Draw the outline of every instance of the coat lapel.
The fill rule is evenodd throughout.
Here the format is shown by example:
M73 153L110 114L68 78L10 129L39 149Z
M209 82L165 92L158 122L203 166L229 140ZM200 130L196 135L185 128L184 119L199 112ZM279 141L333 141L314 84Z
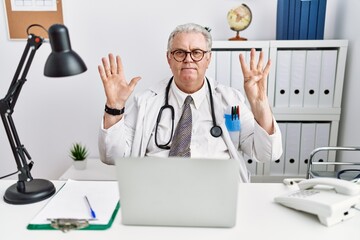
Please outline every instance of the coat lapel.
M212 87L214 106L217 124L221 127L223 132L222 137L229 150L230 157L237 160L240 167L239 166L240 177L243 182L249 182L250 177L246 165L242 156L233 143L230 136L225 124L225 120L224 115L227 107L232 105L232 101L228 98L229 94L224 93L217 87L217 83L211 82Z
M140 96L137 102L138 104L139 113L138 119L142 119L142 121L138 121L136 132L134 139L134 143L139 143L139 145L133 147L133 156L139 156L143 157L145 155L147 146L151 136L151 134L156 124L156 120L160 109L164 104L165 99L165 89L169 79L167 79L162 81L160 85L158 85L151 87L149 92Z

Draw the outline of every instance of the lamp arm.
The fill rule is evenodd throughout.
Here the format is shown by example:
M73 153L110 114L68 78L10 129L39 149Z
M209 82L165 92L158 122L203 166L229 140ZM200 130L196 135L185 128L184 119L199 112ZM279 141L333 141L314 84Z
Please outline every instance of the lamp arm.
M18 187L20 191L24 186L23 182L28 181L33 179L30 172L30 171L33 164L32 160L28 165L27 160L31 160L30 156L26 149L19 139L12 116L16 102L20 94L23 85L26 81L26 77L36 52L43 42L43 38L30 34L28 40L14 76L7 93L4 98L0 100L0 113L3 124L11 147L17 166L18 171L20 172L19 175ZM21 77L19 79L20 73Z
M3 99L0 99L0 116L4 125L11 148L13 152L19 173L17 182L6 189L3 197L4 201L10 204L26 204L38 202L48 198L53 195L56 191L54 184L48 180L44 179L33 179L30 173L33 162L27 163L31 159L29 154L20 141L12 118L12 114L23 85L26 81L26 76L30 67L35 54L37 50L43 42L42 38L29 33L28 29L34 26L38 26L38 24L32 24L27 30L29 37L24 51L14 76L7 93ZM43 75L51 77L62 77L75 75L86 71L86 66L80 57L71 49L69 36L67 28L60 24L54 24L49 29L48 34L52 51L46 62Z

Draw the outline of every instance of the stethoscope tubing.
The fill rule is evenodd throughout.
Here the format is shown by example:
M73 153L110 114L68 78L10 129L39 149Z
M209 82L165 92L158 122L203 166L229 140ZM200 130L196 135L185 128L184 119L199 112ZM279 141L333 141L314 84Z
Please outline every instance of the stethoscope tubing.
M155 135L154 137L156 146L162 149L170 149L169 145L173 137L175 112L173 106L172 106L168 104L170 87L173 80L173 75L170 79L165 91L165 103L160 109L157 118L155 129ZM171 113L171 123L172 121L171 133L170 138L168 142L164 144L159 144L157 138L158 127L161 120L162 112L166 109L170 109ZM214 137L216 138L221 136L222 135L222 131L221 127L216 124L216 120L214 108L213 97L211 87L209 80L205 76L208 85L210 97L211 114L212 118L213 126L210 130L210 134Z

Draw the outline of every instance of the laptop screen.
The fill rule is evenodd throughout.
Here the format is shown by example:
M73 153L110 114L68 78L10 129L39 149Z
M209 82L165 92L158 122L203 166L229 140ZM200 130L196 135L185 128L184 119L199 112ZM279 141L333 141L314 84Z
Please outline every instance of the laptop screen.
M126 225L176 226L209 227L234 227L236 220L236 211L238 190L239 176L238 166L234 159L205 159L183 158L164 158L147 157L143 158L121 158L116 161L116 165L119 187L122 219L122 223Z

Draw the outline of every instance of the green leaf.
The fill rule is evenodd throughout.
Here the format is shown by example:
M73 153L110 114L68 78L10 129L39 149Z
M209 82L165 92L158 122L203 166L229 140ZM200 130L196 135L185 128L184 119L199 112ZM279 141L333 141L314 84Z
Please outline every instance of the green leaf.
M70 151L70 156L73 160L78 161L84 160L86 159L88 155L88 151L85 145L83 145L80 143L74 143L71 148Z

